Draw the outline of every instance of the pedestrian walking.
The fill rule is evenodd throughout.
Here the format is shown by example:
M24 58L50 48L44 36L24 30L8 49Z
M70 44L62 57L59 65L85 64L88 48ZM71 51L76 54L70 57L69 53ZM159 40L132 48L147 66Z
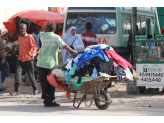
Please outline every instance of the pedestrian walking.
M34 39L36 44L37 44L37 50L38 52L41 47L41 42L39 36L39 31L40 31L38 26L34 26L33 29L33 33L31 34ZM38 74L36 65L37 61L37 54L34 59L34 66L35 78L37 82L37 76ZM30 85L30 80L28 74L26 73L24 77L23 81L26 85Z
M34 26L33 29L33 33L30 35L32 35L34 39L36 44L37 44L37 49L38 51L41 47L41 42L39 36L39 27L38 26Z
M43 102L45 107L60 106L60 104L58 104L55 102L55 98L54 94L55 92L55 88L49 84L49 83L47 80L47 75L48 75L50 70L55 67L58 66L58 51L60 46L60 48L64 48L67 50L72 53L77 54L77 52L73 50L67 45L64 42L60 37L53 32L56 30L56 24L52 22L48 22L40 31L40 39L42 44L42 48L41 48L37 64L38 69L39 79L41 83L42 93L42 99L44 99L44 101ZM47 30L47 32L44 31Z
M33 90L33 95L37 95L38 93L37 85L35 80L34 69L34 65L33 61L37 51L37 46L34 39L33 38L30 34L27 34L27 25L23 23L21 23L19 27L21 35L18 37L19 49L19 55L16 67L15 84L14 88L15 92L11 94L14 95L18 95L20 94L19 89L20 91L21 77L22 69L24 69L27 73L30 79Z
M84 44L85 48L88 46L93 45L97 45L98 44L98 40L96 34L91 32L92 26L92 24L90 23L86 23L86 32L84 33L82 33L81 38Z

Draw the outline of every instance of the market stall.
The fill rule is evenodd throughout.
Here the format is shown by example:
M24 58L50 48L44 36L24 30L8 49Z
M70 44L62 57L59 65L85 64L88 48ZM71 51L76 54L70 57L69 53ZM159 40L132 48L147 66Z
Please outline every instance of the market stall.
M141 76L141 79L139 80L137 80L137 86L142 86L157 87L164 86L164 35L156 35L156 38L154 39L147 39L146 36L136 36L135 39L135 43L136 67L137 75ZM150 88L149 90L151 90Z

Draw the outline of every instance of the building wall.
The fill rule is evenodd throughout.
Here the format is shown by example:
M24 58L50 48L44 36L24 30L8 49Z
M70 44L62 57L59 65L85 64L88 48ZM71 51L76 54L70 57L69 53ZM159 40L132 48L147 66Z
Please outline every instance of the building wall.
M8 20L11 16L21 11L29 9L40 10L44 10L48 11L48 7L0 7L0 28L1 32L5 31L6 30L3 24L3 22Z

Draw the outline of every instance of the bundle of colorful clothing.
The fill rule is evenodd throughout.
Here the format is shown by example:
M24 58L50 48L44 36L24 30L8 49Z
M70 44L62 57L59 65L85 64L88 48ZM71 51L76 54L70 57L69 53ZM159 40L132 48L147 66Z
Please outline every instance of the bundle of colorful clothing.
M132 67L132 65L127 61L116 53L113 49L114 48L107 46L109 45L102 44L98 44L100 45L93 45L86 47L84 53L80 53L76 55L72 55L67 61L65 69L63 69L62 68L63 74L65 74L66 82L66 84L69 84L69 82L73 82L75 87L80 87L84 82L97 79L97 77L106 75L110 77L111 76L118 76L120 81L123 81L124 76L125 77L130 80L133 81L133 78L135 74L135 70L131 69ZM59 72L52 71L52 74L59 74Z
M123 77L125 77L130 80L133 81L133 74L132 65L127 61L116 53L113 49L114 48L107 46L109 45L102 44L100 45L93 45L86 47L85 52L81 54L77 55L74 55L66 61L68 61L66 68L68 73L67 78L67 85L68 83L70 78L72 78L75 76L79 76L77 83L80 84L81 77L89 76L93 79L95 79L102 74L99 73L105 73L111 76L118 76L120 79L120 81L123 81Z

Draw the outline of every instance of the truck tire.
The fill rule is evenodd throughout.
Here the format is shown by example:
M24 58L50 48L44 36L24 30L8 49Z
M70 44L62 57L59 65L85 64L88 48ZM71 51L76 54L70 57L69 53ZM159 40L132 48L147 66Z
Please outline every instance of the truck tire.
M111 103L107 103L99 101L98 101L96 97L94 98L95 104L97 107L98 108L102 110L104 110L108 108L110 104ZM105 91L100 91L100 95L103 100L106 101L110 101L110 95Z

